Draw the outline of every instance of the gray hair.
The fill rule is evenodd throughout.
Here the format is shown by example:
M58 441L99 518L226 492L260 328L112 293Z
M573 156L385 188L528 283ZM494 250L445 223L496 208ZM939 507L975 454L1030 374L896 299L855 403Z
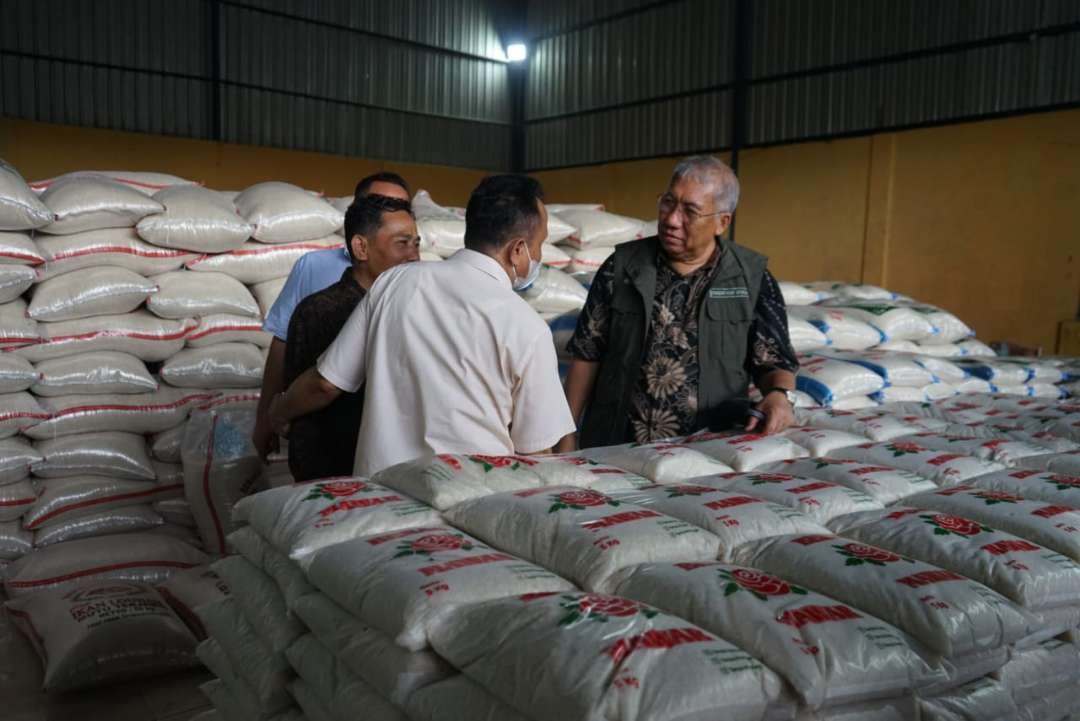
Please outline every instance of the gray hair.
M734 212L738 204L740 193L740 184L734 172L726 163L712 155L695 155L683 159L675 167L671 180L672 184L684 178L689 178L710 186L713 190L717 212Z

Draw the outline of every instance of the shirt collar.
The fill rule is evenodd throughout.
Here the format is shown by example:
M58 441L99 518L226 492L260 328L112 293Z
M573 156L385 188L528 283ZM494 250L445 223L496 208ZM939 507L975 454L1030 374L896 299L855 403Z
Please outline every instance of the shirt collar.
M490 276L508 289L513 289L509 276L500 264L492 257L471 249L465 248L454 253L447 261L463 263Z

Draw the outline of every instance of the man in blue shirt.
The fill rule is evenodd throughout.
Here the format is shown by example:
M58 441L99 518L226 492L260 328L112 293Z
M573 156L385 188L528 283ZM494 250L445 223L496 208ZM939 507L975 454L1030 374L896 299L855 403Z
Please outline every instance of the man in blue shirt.
M281 292L265 319L263 329L274 335L265 366L253 439L256 448L263 459L278 448L278 439L269 421L269 406L274 396L284 390L285 348L290 320L297 305L307 297L326 288L340 280L345 269L351 267L350 257L345 247L309 252L302 256L293 267ZM356 186L353 200L370 195L378 195L410 201L411 193L406 181L399 175L391 172L381 172L363 178Z

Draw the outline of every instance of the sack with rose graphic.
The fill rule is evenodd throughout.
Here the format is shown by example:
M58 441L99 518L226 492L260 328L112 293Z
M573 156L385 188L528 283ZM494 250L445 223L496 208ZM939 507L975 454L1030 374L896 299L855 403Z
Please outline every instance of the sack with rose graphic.
M445 515L451 523L496 546L553 570L590 591L607 592L611 589L611 575L620 568L650 561L676 561L715 560L721 542L715 535L679 519L590 489L558 486L549 488L497 494L461 504L449 510Z
M1038 620L992 590L953 572L876 547L833 535L775 537L745 545L735 553L735 563L760 569L806 588L820 592L895 625L941 656L949 658L998 649L1027 636Z
M883 505L888 505L908 496L927 491L935 490L937 486L930 480L907 471L862 463L857 461L828 458L797 459L769 465L758 470L769 473L782 473L829 481L872 496Z
M842 532L844 536L956 572L981 583L1029 610L1036 611L1066 606L1080 606L1080 566L1062 555L1017 536L993 529L976 521L954 515L904 506L854 516L855 523ZM1075 625L1080 624L1080 610L1077 610Z
M945 674L936 672L911 648L902 632L871 615L772 575L744 567L713 562L705 563L646 564L628 569L616 590L619 595L656 606L666 612L685 619L755 655L790 684L806 707L817 709L905 695Z
M686 443L692 448L719 460L739 472L750 471L760 466L785 460L809 456L809 451L783 436L739 433L735 434L723 434L702 432L686 438Z
M966 438L934 433L920 433L896 439L902 441L912 441L928 448L946 452L959 453L980 459L1000 463L1006 466L1015 466L1020 459L1047 454L1042 447L1020 441L998 438L990 439Z
M291 609L304 623L321 643L357 677L392 704L404 708L408 700L416 691L454 675L456 671L440 658L430 651L409 652L396 645L389 636L362 623L320 592L314 590L291 605Z
M748 542L777 535L826 533L826 528L807 516L786 506L773 503L745 494L728 492L712 485L689 483L685 484L658 484L631 491L617 492L611 494L616 500L650 508L703 529L717 536L720 540L719 558L726 559L739 546Z
M572 485L595 489L603 492L628 489L649 485L654 482L647 478L611 464L603 463L592 460L581 453L542 455L534 460L540 461L532 467L545 485Z
M361 536L387 532L409 527L434 525L440 522L439 514L428 506L381 485L358 478L340 478L274 488L242 499L233 507L233 518L236 522L249 524L277 550L303 565L313 553L322 547Z
M689 622L640 603L619 597L572 592L511 597L465 607L452 614L440 614L431 633L433 649L483 688L536 721L566 721L570 719L604 719L612 721L674 721L678 719L722 718L726 721L759 721L773 711L785 710L787 719L792 714L779 677L749 654Z
M631 444L585 449L582 454L594 461L620 468L656 483L676 483L698 476L731 471L730 467L701 452L677 441L645 444Z
M781 473L752 473L728 474L698 480L705 485L715 485L729 491L755 496L794 509L821 524L825 524L835 517L857 512L882 509L882 504L869 495L840 484Z
M1010 661L991 675L1009 692L1017 705L1024 705L1050 695L1053 691L1080 683L1080 650L1074 645L1058 639L1049 639L1034 647L1014 654Z
M44 691L55 692L96 686L198 666L194 652L196 640L156 590L144 584L105 580L98 580L65 590L52 590L6 602L7 614L28 639L44 665Z
M361 708L364 720L377 721L406 721L405 715L377 693L366 683L357 677L311 634L306 634L296 639L285 654L299 677L325 707L330 720L355 718Z
M864 437L840 430L816 428L808 426L795 426L781 433L798 445L806 449L813 458L828 456L832 451L842 448L861 444L867 442Z
M862 436L876 442L886 441L902 436L920 432L921 428L903 421L894 415L872 411L847 411L831 409L800 409L796 411L797 421L802 425L817 428L839 430Z
M1028 500L1041 501L1046 503L1080 509L1080 476L1071 476L1026 469L1010 469L972 478L969 485L988 490L998 491L1021 496Z
M906 505L957 515L1015 535L1055 551L1080 563L1080 511L1061 505L1025 499L1021 496L1006 492L989 490L967 485L913 496L905 500Z
M1022 467L1031 468L1065 475L1080 476L1080 450L1061 453L1038 456L1021 460L1018 465Z
M362 621L393 638L397 644L412 652L426 648L428 638L427 626L433 613L442 608L453 607L516 594L566 590L572 587L569 582L538 566L491 547L461 532L445 527L425 527L363 537L324 548L316 553L308 568L308 579L316 587Z
M260 569L241 556L232 555L217 561L209 567L233 590L232 595L247 620L272 652L281 653L304 632L303 626L288 614L284 598L272 579Z
M437 683L420 690L410 697L406 708L408 717L416 721L459 721L464 718L473 721L532 721L527 717L522 715L487 691L464 675L457 675L452 678Z
M919 699L919 718L923 721L1015 721L1018 717L1018 710L1009 693L1000 683L988 677L976 680L940 695Z
M896 439L888 442L872 443L840 449L833 454L835 458L854 460L866 463L906 470L933 481L943 487L954 486L974 477L1005 469L1004 464L980 459L960 453L934 450L914 441Z

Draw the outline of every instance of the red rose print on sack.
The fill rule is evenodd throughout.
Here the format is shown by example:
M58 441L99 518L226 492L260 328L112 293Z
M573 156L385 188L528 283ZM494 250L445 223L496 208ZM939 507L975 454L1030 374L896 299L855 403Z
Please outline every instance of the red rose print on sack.
M350 496L371 490L367 483L360 481L332 481L316 482L312 487L308 495L304 500L333 500Z
M842 556L847 557L846 566L856 566L865 564L881 566L891 563L903 561L913 562L898 555L885 550L859 543L850 543L843 546L834 546Z
M456 471L462 471L462 464L457 458L452 455L446 454L440 454L435 457L451 468Z
M766 600L771 596L782 596L790 593L805 595L808 591L773 576L748 568L740 568L732 571L720 570L719 574L726 582L724 593L725 597L732 595L742 590L747 591L762 601Z
M562 492L551 497L553 504L549 509L549 513L566 509L581 510L592 507L597 507L606 505L615 506L621 505L619 502L602 493L592 490L582 489Z
M423 555L431 558L435 553L456 550L468 551L473 549L474 545L460 534L450 533L433 533L424 535L414 539L408 540L399 545L394 558L415 555Z
M752 482L752 485L759 485L765 483L781 483L795 480L795 476L779 473L763 473L752 475L748 477Z
M955 535L963 537L971 537L991 530L976 522L961 517L945 514L935 514L933 515L920 515L921 519L933 526L935 535Z
M925 452L929 450L912 442L896 442L886 445L887 449L892 452L894 457L900 457L909 454L915 454Z
M1067 490L1080 488L1080 477L1057 475L1051 475L1040 479L1056 485L1056 490Z
M601 622L607 622L609 618L625 618L634 616L640 613L647 618L652 618L659 614L656 610L635 601L619 597L593 594L584 594L580 595L563 595L564 602L560 606L568 612L559 622L560 626L569 625L585 619Z
M700 496L707 493L712 493L718 490L707 486L693 485L672 485L664 487L668 494L668 498L673 498L689 496Z
M971 495L985 501L987 506L1003 503L1007 503L1011 504L1025 500L1023 497L1005 492L999 491L980 491Z

